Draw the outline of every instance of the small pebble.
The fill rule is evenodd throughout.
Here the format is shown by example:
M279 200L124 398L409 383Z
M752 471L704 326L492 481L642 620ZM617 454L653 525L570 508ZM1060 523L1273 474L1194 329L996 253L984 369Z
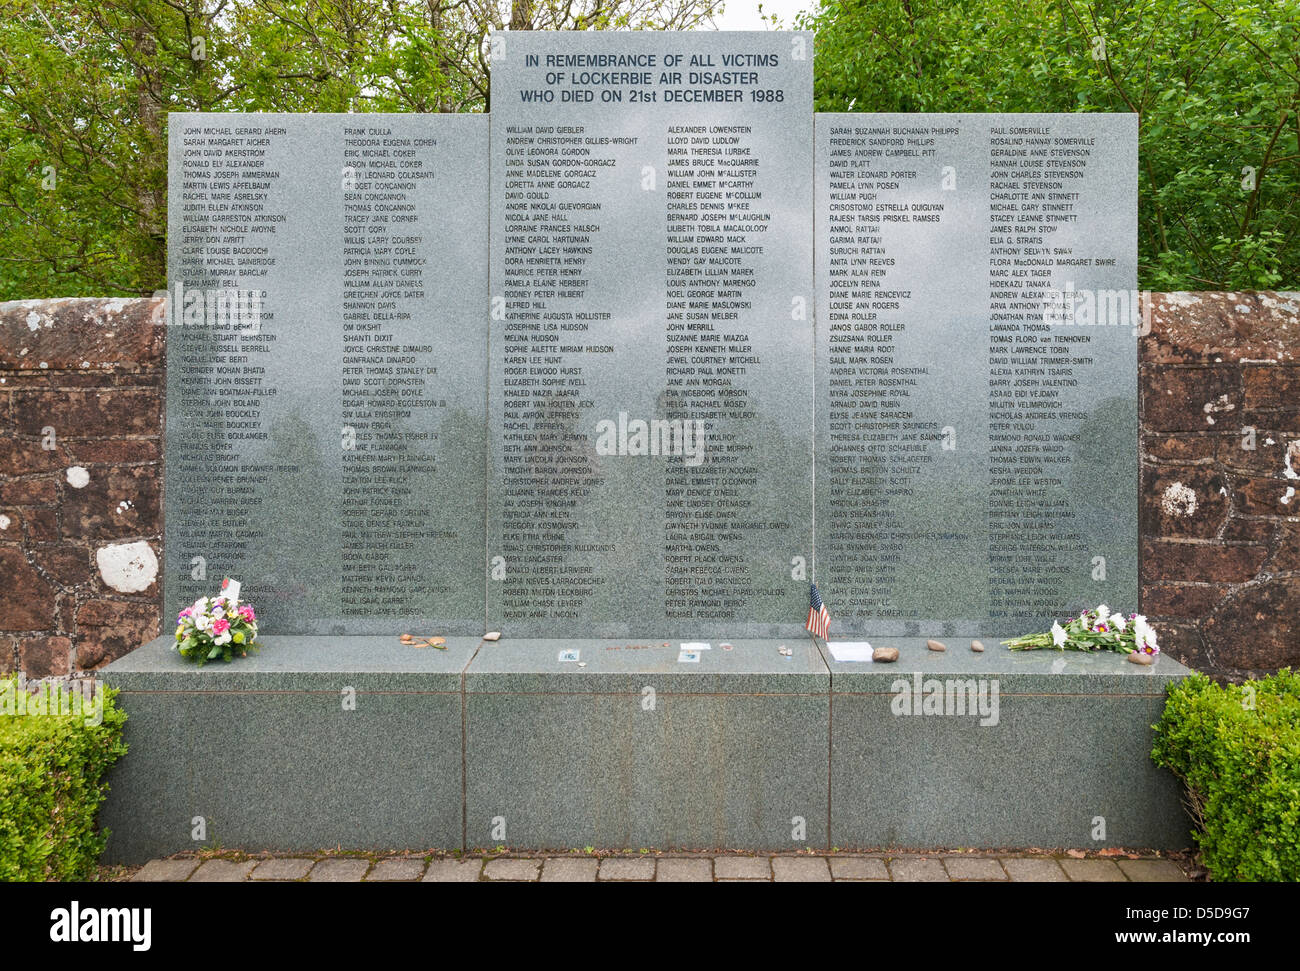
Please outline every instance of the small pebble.
M929 650L937 652L942 652L946 651L946 646L941 642L934 640L927 640L927 646Z
M872 655L874 662L893 662L897 660L899 656L898 649L890 647L880 647L874 649Z
M1153 665L1156 661L1154 656L1135 651L1127 655L1129 661L1136 664L1147 666Z
M972 640L970 647L973 652L979 653L983 653L985 649L984 645L978 640Z
M491 631L484 634L483 636L483 640L492 642L500 640L501 632L497 631Z

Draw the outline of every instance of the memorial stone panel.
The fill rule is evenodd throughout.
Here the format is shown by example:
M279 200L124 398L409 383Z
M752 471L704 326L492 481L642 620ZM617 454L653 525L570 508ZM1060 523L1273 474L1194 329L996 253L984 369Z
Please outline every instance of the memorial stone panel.
M365 633L423 625L443 633L481 633L484 618L483 537L486 336L481 310L487 289L487 119L481 116L411 115L171 114L169 130L169 315L166 421L165 612L213 592L223 575L240 578L266 629L281 633Z
M786 33L512 33L494 50L492 104L491 295L488 547L490 624L516 636L785 636L802 626L812 534L812 37Z
M1137 471L1136 116L1129 114L941 115L819 114L816 119L817 247L817 580L841 634L1007 636L1041 628L1064 610L1098 605L1134 609L1137 601Z

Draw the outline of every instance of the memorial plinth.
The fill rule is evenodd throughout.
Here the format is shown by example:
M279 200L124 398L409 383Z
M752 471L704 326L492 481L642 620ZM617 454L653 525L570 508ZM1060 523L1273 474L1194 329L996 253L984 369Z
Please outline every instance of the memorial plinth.
M1168 849L1190 846L1189 822L1175 778L1151 762L1152 730L1164 705L1166 686L1192 672L1166 656L1152 666L1136 665L1117 654L1046 650L1015 653L990 645L984 653L970 652L965 641L948 640L946 653L929 652L923 639L899 638L884 642L901 650L899 662L888 664L839 663L826 656L831 675L831 844L842 848L1009 847L1146 847ZM977 697L996 698L992 717L969 705L972 687ZM965 712L957 712L957 695L965 699Z
M923 640L897 639L902 657L894 664L837 663L808 639L713 641L696 662L680 662L681 642L569 639L500 641L450 638L447 650L416 649L379 637L268 637L263 655L198 669L179 660L164 637L105 668L104 680L122 691L129 754L112 771L102 822L112 830L105 860L131 862L214 845L243 850L471 850L500 845L525 849L698 849L1102 847L1183 848L1191 843L1177 783L1147 757L1167 685L1190 672L1167 657L1146 668L1116 656L1043 651L1015 654L991 645L982 656L953 643L943 655L927 651ZM956 695L970 685L996 701L994 724L976 705L962 713L929 710L923 696L936 684Z
M589 640L514 640L484 647L466 673L466 806L468 847L511 845L560 849L583 846L677 849L790 849L826 845L828 776L826 746L829 723L829 674L814 645L805 637L789 641L737 640L729 651L714 640L695 662L679 662L680 642ZM565 651L577 651L578 661L559 661ZM504 821L504 841L491 838ZM778 652L787 643L791 656Z
M393 637L266 636L262 652L230 665L217 662L198 668L176 655L172 638L159 638L103 669L102 681L120 690L119 701L129 715L124 734L129 753L110 770L110 795L101 812L100 823L112 831L104 860L129 863L211 846L251 850L306 851L339 846L356 850L455 848L462 843L461 677L479 639L449 637L446 650L410 648Z

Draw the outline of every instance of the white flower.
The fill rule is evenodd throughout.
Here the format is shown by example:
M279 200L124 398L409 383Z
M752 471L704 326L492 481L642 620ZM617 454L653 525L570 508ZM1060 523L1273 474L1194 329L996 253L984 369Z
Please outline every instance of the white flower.
M1056 647L1061 647L1066 643L1068 636L1064 628L1062 628L1058 622L1054 622L1051 629L1053 644Z
M1147 653L1155 653L1159 651L1156 632L1147 624L1145 617L1139 615L1134 622L1134 630L1135 644L1138 650Z
M226 631L213 639L213 643L217 645L224 645L230 643L232 636L229 630Z
M1117 631L1123 631L1126 626L1126 621L1122 613L1117 612L1112 614L1107 622L1108 626L1112 627Z
M1095 614L1099 622L1105 622L1106 618L1111 614L1107 605L1103 603L1096 608Z

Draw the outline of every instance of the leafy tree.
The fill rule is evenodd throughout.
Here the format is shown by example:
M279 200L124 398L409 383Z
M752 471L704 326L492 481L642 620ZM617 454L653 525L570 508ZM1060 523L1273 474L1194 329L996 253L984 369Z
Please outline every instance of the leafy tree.
M1141 286L1155 290L1193 289L1300 288L1300 0L827 0L797 25L816 31L816 108L825 111L929 112L1130 111L1140 113L1139 244Z
M0 298L148 293L162 286L165 273L166 112L173 111L482 111L490 105L487 34L496 29L686 29L709 24L719 0L0 0L0 268ZM1140 230L1141 284L1152 289L1300 288L1300 0L827 0L796 25L817 30L816 101L818 110L903 111L1137 111L1141 113Z
M165 286L166 120L170 111L442 112L487 110L490 95L487 35L496 30L686 29L709 23L721 0L0 0L0 239L0 300L58 295L121 295L147 293Z

